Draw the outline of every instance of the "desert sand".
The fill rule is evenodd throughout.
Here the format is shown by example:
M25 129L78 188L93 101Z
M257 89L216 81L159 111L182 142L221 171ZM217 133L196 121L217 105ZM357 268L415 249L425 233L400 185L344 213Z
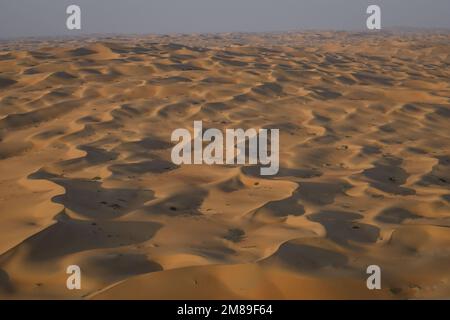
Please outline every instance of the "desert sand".
M158 36L119 36L64 39L25 39L0 42L0 299L329 299L373 299L450 298L450 32L420 32L370 33L320 32L256 34L205 34ZM191 128L195 119L212 128L280 128L280 170L276 176L260 176L257 165L174 165L171 161L171 132L177 128ZM382 290L366 289L366 267L379 264L382 271ZM66 267L78 264L82 271L82 290L66 289Z

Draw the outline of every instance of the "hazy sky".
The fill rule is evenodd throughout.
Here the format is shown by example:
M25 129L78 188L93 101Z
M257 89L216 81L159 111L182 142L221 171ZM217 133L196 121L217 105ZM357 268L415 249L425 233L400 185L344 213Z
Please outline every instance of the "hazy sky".
M0 38L7 38L27 36L45 36L98 33L180 33L203 32L256 31L277 31L303 29L360 30L365 29L366 9L369 4L379 4L382 10L382 28L395 26L437 28L450 28L450 0L278 0L0 0ZM66 29L66 7L71 4L80 5L82 12L82 31L70 31Z

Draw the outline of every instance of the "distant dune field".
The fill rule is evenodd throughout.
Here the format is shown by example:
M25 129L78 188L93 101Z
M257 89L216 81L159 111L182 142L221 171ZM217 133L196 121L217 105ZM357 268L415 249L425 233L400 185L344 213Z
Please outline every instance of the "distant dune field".
M426 32L382 33L308 32L269 34L213 34L62 39L29 39L0 42L0 299L127 299L196 298L271 299L450 298L450 33ZM280 170L276 176L260 176L258 167L247 165L174 165L171 161L171 132L177 128L191 128L194 120L202 120L206 128L280 128ZM366 267L379 264L382 271L382 290L366 289ZM82 271L82 290L66 289L66 267L78 264Z

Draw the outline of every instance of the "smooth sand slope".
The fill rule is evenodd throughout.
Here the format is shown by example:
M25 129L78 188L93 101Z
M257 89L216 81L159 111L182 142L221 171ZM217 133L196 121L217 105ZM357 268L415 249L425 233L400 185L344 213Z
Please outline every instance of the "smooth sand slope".
M308 33L117 37L97 39L24 40L0 42L0 299L85 298L279 298L450 298L450 33L317 33ZM275 176L260 176L258 166L174 165L170 160L172 131L177 128L191 128L195 119L210 128L280 128L280 172ZM366 288L366 266L376 264L382 268L382 291L371 291ZM82 290L66 290L66 267L75 264L82 268Z

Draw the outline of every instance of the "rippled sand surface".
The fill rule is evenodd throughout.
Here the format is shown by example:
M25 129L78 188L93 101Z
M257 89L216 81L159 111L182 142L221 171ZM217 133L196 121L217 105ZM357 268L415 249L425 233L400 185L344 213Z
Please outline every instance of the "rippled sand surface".
M0 299L38 298L277 298L450 298L450 33L311 33L187 35L5 41L0 43ZM210 128L280 128L280 172L275 176L260 176L257 166L173 165L170 158L172 131L177 128L191 128L195 119ZM75 264L82 268L82 290L66 290L66 267ZM366 286L366 266L379 265L382 271L382 290L369 291Z

